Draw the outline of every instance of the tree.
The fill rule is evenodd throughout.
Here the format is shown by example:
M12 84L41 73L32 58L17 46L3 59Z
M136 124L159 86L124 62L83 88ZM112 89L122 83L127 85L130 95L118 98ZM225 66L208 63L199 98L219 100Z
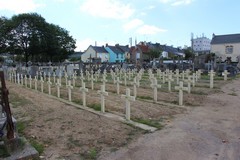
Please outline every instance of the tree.
M6 52L7 48L7 35L6 37L7 27L8 19L5 17L0 17L0 52Z
M159 58L161 55L162 51L159 49L150 49L149 53L150 57L150 59Z
M65 29L53 24L49 24L46 29L45 36L45 40L46 44L45 49L47 56L49 56L49 57L51 61L55 61L65 59L69 56L68 55L73 53L75 48L77 47L75 45L76 41L68 34L70 33L66 30Z
M30 56L32 61L36 59L40 59L45 61L50 59L52 62L54 57L59 61L67 58L68 54L72 53L76 47L75 44L75 40L70 36L68 31L56 25L47 23L44 18L40 15L36 13L25 13L23 14L15 15L9 20L2 18L0 20L0 29L5 28L0 34L6 35L4 38L0 39L1 45L5 45L12 53L24 55L26 64L27 64Z
M185 55L185 59L188 60L192 59L192 61L195 57L195 55L192 51L191 47L187 47L189 48L183 49Z

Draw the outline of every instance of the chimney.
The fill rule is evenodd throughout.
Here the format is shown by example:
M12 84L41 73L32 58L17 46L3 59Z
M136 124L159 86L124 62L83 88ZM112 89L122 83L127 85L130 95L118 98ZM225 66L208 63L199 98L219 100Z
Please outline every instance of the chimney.
M108 47L108 43L106 43L106 47Z
M214 32L212 35L212 38L216 37L215 36Z

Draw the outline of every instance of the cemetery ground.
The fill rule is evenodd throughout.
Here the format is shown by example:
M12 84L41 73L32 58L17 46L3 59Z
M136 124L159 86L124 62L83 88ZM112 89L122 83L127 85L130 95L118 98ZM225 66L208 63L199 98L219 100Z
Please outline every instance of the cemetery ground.
M169 93L167 84L160 84L163 86L158 89L157 102L153 101L153 89L149 87L149 82L143 77L140 88L137 88L137 94L136 101L131 102L131 120L152 126L160 130L164 128L162 131L156 131L152 133L129 124L111 120L103 116L86 111L47 96L48 92L48 85L44 84L44 94L40 93L40 84L38 84L38 91L34 91L34 84L31 90L23 86L11 83L8 83L13 114L18 121L18 127L19 133L24 135L39 150L41 155L48 159L95 159L99 157L103 159L128 159L142 159L129 157L135 148L134 144L141 145L139 141L149 136L150 137L158 134L165 133L175 129L176 119L180 119L197 110L201 111L205 109L206 100L209 105L215 106L220 105L227 105L224 103L219 103L215 101L209 100L209 96L215 96L224 92L221 87L234 80L223 81L222 77L218 78L214 83L214 88L210 90L207 76L202 78L192 90L190 94L185 93L183 98L184 106L178 106L178 92L173 88ZM124 117L125 111L125 102L120 95L125 93L126 87L133 89L130 83L126 85L121 84L119 96L116 92L116 85L108 81L105 88L109 94L105 98L106 111ZM86 100L87 106L98 111L101 110L100 105L100 95L96 93L100 88L101 82L96 82L92 91L90 81L85 81L88 91ZM72 91L72 102L78 104L82 105L82 94L79 90L82 84L78 81ZM68 100L68 90L64 84L64 79L62 79L62 84L60 96L63 99ZM57 90L54 84L51 88L51 94L57 97ZM238 94L234 89L226 95L236 97ZM165 137L164 141L169 140L174 137ZM134 148L127 151L129 146ZM195 139L196 144L199 139ZM191 131L191 127L187 129ZM117 155L115 158L115 150ZM106 157L110 154L110 158Z

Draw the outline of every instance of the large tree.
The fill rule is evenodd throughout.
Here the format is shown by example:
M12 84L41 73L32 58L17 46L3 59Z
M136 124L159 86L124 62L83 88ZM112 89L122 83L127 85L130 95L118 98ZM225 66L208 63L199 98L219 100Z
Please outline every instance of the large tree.
M10 19L8 20L4 18L0 18L0 29L5 28L2 32L5 36L7 40L0 39L0 45L6 45L5 48L8 48L12 53L16 54L18 53L24 55L26 64L29 60L30 55L33 61L36 59L49 60L53 61L53 57L57 57L57 60L61 60L67 57L67 55L72 53L76 47L75 44L75 40L69 35L68 31L56 25L47 23L44 18L40 15L36 13L25 13L23 14L15 15Z

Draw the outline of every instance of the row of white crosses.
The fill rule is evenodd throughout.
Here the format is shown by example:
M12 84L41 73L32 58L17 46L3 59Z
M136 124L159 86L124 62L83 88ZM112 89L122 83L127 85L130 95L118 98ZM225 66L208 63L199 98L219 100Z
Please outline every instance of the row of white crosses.
M101 104L101 112L105 113L105 96L108 96L108 92L105 91L105 82L107 82L104 74L103 79L103 85L101 85L101 90L98 91L98 94L100 94ZM125 116L127 120L130 120L130 103L131 99L133 101L135 100L135 96L130 96L130 90L128 87L126 90L126 95L122 95L121 97L124 97L126 101L126 116ZM82 94L83 106L86 107L86 94L88 91L89 90L85 87L85 83L83 81L82 83L82 87L80 87L80 91ZM68 81L67 83L68 95L68 99L71 103L72 99L72 92L73 86L71 85L71 81ZM60 79L57 79L56 88L57 86L57 97L60 98L60 88L61 86ZM48 88L48 94L51 95L51 87L52 83L50 77L48 77L48 82L47 80ZM41 75L40 80L41 88L41 92L43 92L44 84L44 79ZM35 77L35 90L37 90L37 84L38 80L36 76ZM29 79L29 83L31 89L32 87L32 79L30 75ZM24 80L25 80L25 84L27 87L27 78L25 75ZM119 84L119 77L117 77L117 81ZM23 77L22 75L22 79L23 81ZM136 82L135 83L136 85Z

